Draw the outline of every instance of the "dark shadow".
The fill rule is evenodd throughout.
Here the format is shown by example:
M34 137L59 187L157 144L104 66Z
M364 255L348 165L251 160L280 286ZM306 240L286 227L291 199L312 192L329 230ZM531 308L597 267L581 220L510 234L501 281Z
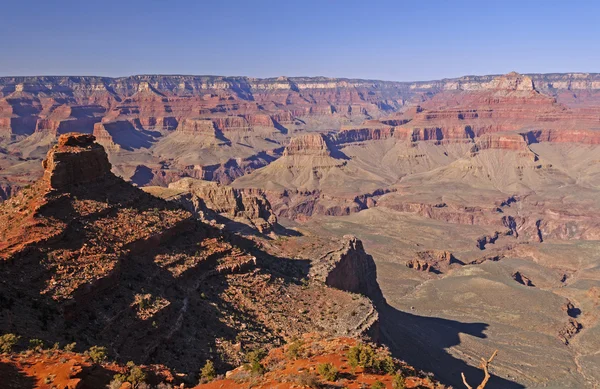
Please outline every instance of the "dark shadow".
M567 309L567 315L573 318L577 318L581 313L581 309L571 306L570 305Z
M122 148L129 151L133 151L134 149L147 148L151 147L155 140L151 132L148 132L136 130L132 123L128 121L115 121L117 122L103 123L105 129L110 135L114 143L118 145Z
M12 133L16 135L30 135L34 133L36 128L37 120L37 116L24 116L22 117L10 118Z
M228 139L220 129L216 128L215 129L215 138L223 142L225 142L226 145L230 145L232 144L231 140Z
M124 363L131 360L137 364L157 363L190 375L193 380L206 360L213 360L220 371L233 368L219 359L221 342L233 345L238 343L247 344L258 341L281 344L284 340L274 333L262 340L257 334L268 334L272 330L235 300L223 299L225 293L231 293L229 273L216 271L217 267L241 252L256 257L259 267L255 270L287 284L301 285L309 270L309 261L280 258L266 253L253 241L243 236L223 231L192 219L181 220L171 228L143 239L134 239L123 247L111 243L110 235L124 228L134 233L138 227L132 222L118 227L114 222L124 211L143 216L178 209L177 205L151 196L115 177L102 185L84 185L70 189L69 195L54 199L51 205L40 210L40 214L58 222L68 222L64 233L58 237L39 244L13 258L0 273L0 333L15 333L25 339L40 338L47 344L77 342L76 351L81 352L95 345L106 347L110 357ZM86 280L70 293L67 300L55 299L44 291L58 273L57 280L70 280L69 276L58 271L63 266L72 266L75 279L84 273ZM94 204L106 204L82 215L74 205L74 198ZM89 253L89 241L100 239L105 250L98 254ZM143 307L156 307L151 316L145 316L140 299L149 296ZM234 270L242 274L254 268ZM101 233L95 226L104 225Z
M138 165L135 170L135 171L130 180L133 183L141 187L147 185L151 182L154 177L154 173L150 168L144 165Z
M82 366L82 371L75 376L81 379L80 385L82 389L103 388L108 388L110 383L115 375L115 372L107 369L98 364L94 364L90 366Z
M12 364L9 364L4 362L0 362L0 381L2 389L34 389L37 383L35 378L31 377L27 375Z
M349 157L338 148L335 144L329 137L325 137L327 146L330 151L332 157L338 159L346 160L350 160L350 157Z
M432 372L438 380L447 385L452 385L458 388L463 386L461 372L465 374L469 382L474 383L481 382L485 373L480 369L469 365L464 361L453 356L446 350L461 343L459 333L480 338L487 338L484 332L488 327L487 323L467 323L440 318L421 316L398 310L388 305L380 304L378 308L380 315L380 327L381 341L390 347L393 355L405 361L409 364L420 370ZM493 375L485 389L514 389L525 388L524 386L515 382ZM480 357L490 357L484 355Z
M287 135L288 133L288 129L282 125L278 122L274 120L273 119L274 127L281 133Z

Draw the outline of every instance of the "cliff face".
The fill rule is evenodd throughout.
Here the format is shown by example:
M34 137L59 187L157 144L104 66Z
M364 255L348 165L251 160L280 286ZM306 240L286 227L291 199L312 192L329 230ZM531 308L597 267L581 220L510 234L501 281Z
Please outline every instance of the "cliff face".
M302 136L293 138L283 152L283 156L331 156L332 154L330 142L326 136L318 133L306 134Z
M170 184L167 196L175 191L179 192L171 198L180 203L196 215L207 221L221 221L213 214L219 214L255 227L260 233L270 233L277 224L277 219L271 208L270 204L264 196L259 193L240 190L213 182L186 178Z
M396 82L316 77L311 78L293 77L258 79L245 77L148 75L119 78L95 77L0 77L0 132L6 135L30 135L37 131L59 134L76 130L91 133L95 123L128 120L136 127L171 130L177 127L181 120L202 117L213 121L216 127L222 131L246 129L257 127L279 128L294 123L294 118L315 116L376 117L399 110L408 102L428 95L446 92L512 89L524 93L535 89L571 105L586 106L586 101L595 100L600 89L600 74L534 74L526 76L511 73L508 77L484 76L472 76L428 82ZM575 99L572 94L562 92L576 91L579 95Z
M64 189L72 185L82 184L101 180L108 175L112 175L111 168L107 155L102 146L96 143L94 135L80 134L67 134L60 137L57 144L42 163L45 170L44 179L49 183L51 188L56 189Z
M376 304L385 304L385 300L376 279L376 266L373 258L364 251L362 241L351 235L345 235L342 240L342 246L337 250L329 253L313 262L310 274L312 278L320 280L332 287L343 290L368 296Z

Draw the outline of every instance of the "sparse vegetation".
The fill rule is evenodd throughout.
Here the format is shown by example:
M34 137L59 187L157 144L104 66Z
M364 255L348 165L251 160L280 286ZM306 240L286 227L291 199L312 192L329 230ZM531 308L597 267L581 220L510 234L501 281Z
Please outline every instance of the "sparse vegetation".
M113 385L118 389L122 383L127 382L131 384L132 388L137 389L141 389L145 387L145 383L147 376L141 367L137 366L132 360L126 363L127 371L125 374L117 374L113 377L113 381L111 381L111 385Z
M1 336L0 337L0 351L4 353L8 353L12 351L13 347L17 344L20 338L21 337L11 333L9 333Z
M359 343L355 346L351 347L347 354L348 362L353 369L360 366L367 371L375 373L392 374L396 371L396 364L391 356L387 352L376 350L371 345Z
M246 354L246 358L248 362L247 368L255 375L263 375L267 370L261 362L263 358L267 355L266 351L263 349L257 349L251 351Z
M213 363L211 360L207 360L203 368L201 369L200 376L201 379L207 382L212 381L215 377L216 379L216 371Z
M286 353L289 358L295 360L299 358L302 350L303 342L299 339L294 339L289 345Z
M76 342L72 342L74 343L70 343L66 345L65 344L64 351L70 352L73 352L76 346Z
M393 378L392 385L393 389L404 389L406 388L406 384L405 379L401 374L395 374Z
M318 372L325 380L333 382L337 381L339 373L338 370L333 364L329 363L318 364L317 370Z
M107 356L107 352L106 347L100 346L93 346L87 351L87 355L90 357L93 362L98 364L103 362L106 360Z
M296 376L296 383L301 386L304 387L308 387L313 389L317 389L321 387L321 384L318 378L314 373L302 372Z
M371 385L371 389L386 389L385 384L378 380L377 380Z
M30 339L29 342L29 349L35 351L40 351L42 350L44 346L44 342L42 340L38 339Z

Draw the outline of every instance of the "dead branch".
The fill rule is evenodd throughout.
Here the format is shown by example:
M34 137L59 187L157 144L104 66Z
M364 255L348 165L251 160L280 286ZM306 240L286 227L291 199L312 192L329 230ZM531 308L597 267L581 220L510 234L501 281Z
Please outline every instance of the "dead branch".
M481 358L482 363L481 361L480 367L484 370L485 375L483 380L477 387L477 389L484 389L488 382L491 376L490 377L489 371L489 367L498 352L498 350L496 350L488 360ZM465 375L461 371L461 376L464 384L467 388L468 389L474 389L467 382Z

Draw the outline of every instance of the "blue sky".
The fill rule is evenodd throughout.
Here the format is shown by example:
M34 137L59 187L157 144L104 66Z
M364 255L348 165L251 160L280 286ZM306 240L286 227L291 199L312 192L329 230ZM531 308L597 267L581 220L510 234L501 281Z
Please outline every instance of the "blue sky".
M322 76L364 78L405 81L434 79L473 74L498 74L515 70L521 72L600 72L600 1L507 0L503 1L400 1L311 1L162 0L44 1L6 0L0 18L0 75L89 75L122 76L137 74L199 74L242 75L258 77L289 76Z

